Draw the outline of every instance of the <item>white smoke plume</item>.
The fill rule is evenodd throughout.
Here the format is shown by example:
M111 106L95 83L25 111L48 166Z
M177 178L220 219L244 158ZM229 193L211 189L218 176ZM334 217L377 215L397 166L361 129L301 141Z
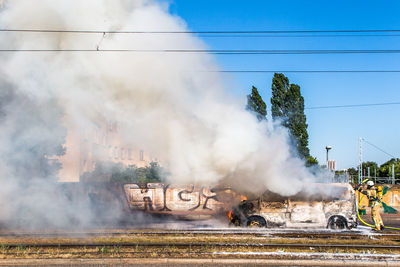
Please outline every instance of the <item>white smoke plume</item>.
M99 114L110 120L117 120L121 126L120 133L126 143L145 147L160 158L171 172L170 183L216 184L223 182L250 191L260 193L266 189L285 195L296 194L305 183L313 179L301 160L295 157L291 151L286 130L271 123L259 123L255 117L244 109L246 99L238 99L231 95L217 74L203 71L219 69L212 56L205 54L110 52L95 52L9 52L0 54L0 180L2 185L0 189L1 203L6 203L13 199L15 204L0 209L0 217L10 215L14 207L25 207L36 216L48 216L48 210L60 210L56 216L62 222L67 215L62 207L63 199L59 199L48 184L50 180L56 181L58 166L56 162L52 165L42 162L44 158L51 158L62 154L68 123L72 122L83 133L90 122ZM88 0L82 1L60 0L7 0L0 12L0 27L6 29L31 29L125 31L188 31L185 23L178 17L169 14L166 6L155 1L137 0ZM207 49L206 45L199 39L189 34L170 35L164 34L105 34L49 33L0 33L1 49L97 49L160 49Z

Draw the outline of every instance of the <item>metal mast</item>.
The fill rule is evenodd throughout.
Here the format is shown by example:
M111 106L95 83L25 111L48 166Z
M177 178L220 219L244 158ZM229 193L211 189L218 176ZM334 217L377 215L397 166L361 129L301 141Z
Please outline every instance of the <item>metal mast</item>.
M361 184L362 182L362 174L363 176L362 171L362 137L360 137L359 140L359 161L358 178L358 183Z

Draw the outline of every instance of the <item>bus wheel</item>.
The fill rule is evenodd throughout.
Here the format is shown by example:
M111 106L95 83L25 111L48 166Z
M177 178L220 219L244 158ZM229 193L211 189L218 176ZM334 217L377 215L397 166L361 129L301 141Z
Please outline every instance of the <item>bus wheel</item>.
M345 218L342 216L336 215L331 217L330 217L328 221L327 228L329 229L338 230L342 230L347 228L347 222Z
M266 221L263 217L259 216L249 216L251 217L247 218L247 226L252 227L265 227L267 225Z

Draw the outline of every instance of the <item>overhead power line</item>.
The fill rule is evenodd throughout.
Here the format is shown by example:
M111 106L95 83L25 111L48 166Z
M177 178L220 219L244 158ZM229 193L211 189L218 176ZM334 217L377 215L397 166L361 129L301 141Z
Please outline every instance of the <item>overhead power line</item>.
M188 49L153 49L151 50L133 49L67 49L0 49L0 52L120 52L143 53L206 53L210 54L231 55L270 55L297 54L365 54L396 54L400 53L400 50L381 49L379 50L210 50Z
M304 108L306 109L323 109L340 108L348 108L359 107L376 106L381 106L396 105L400 105L400 102L390 102L386 103L379 103L361 104L357 104L343 105L325 106L307 107Z
M375 145L368 141L364 138L362 138L363 141L372 146L378 150L382 152L387 155L388 155L393 158L395 158L397 157L387 152Z
M230 73L400 73L400 70L218 70L214 71L207 71L209 72Z
M124 31L102 30L69 30L47 29L0 29L0 32L22 32L45 33L83 33L94 34L98 33L115 34L188 34L186 33L193 34L296 34L303 33L301 34L326 33L391 33L400 32L400 29L370 29L362 30L358 29L342 30L236 30L228 31L230 30L216 31L160 31L142 30Z
M366 30L364 31L360 30L338 31L112 31L90 30L60 30L38 29L0 29L0 32L11 32L34 33L60 33L83 34L127 34L140 35L157 34L155 35L164 34L196 34L200 37L209 38L301 38L305 37L306 38L310 37L314 38L327 37L398 37L400 34L396 34L399 30Z
M226 34L215 34L207 35L200 34L199 37L206 38L310 38L308 37L315 38L322 38L327 37L325 38L336 37L399 37L400 35L400 34L312 34L304 35L306 34L298 35L267 35L259 34L255 35L245 34L247 35L239 34L228 35Z

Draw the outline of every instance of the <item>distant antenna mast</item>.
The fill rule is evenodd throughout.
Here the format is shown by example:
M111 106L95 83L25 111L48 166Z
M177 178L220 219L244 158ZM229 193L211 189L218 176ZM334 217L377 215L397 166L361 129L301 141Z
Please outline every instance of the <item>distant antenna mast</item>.
M361 184L362 182L362 178L363 180L362 175L362 137L360 137L359 140L359 162L358 179L358 183Z

